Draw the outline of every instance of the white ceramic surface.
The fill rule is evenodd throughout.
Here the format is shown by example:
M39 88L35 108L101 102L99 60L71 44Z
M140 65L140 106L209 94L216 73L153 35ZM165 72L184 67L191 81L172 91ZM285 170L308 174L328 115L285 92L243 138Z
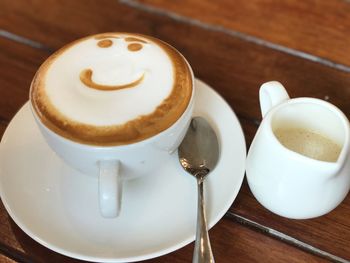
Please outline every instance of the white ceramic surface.
M148 176L126 181L124 187L123 201L125 208L119 217L114 219L106 219L100 216L98 207L97 178L87 176L70 168L47 146L35 123L27 102L11 122L2 139L0 146L0 192L2 200L8 212L15 222L30 236L38 242L55 251L68 256L85 260L101 262L116 262L137 261L157 257L180 248L194 240L196 217L196 181L182 170L175 153ZM240 188L244 175L245 159L246 153L244 135L235 114L223 99L204 83L197 81L196 86L195 108L194 115L206 117L217 132L221 146L221 157L217 166L205 183L207 209L209 226L211 227L219 221L232 204Z
M290 99L285 89L280 83L274 81L263 84L260 90L260 102L263 120L250 147L246 164L247 179L252 192L259 202L268 209L277 214L288 218L303 219L316 217L327 213L336 207L346 197L350 187L350 161L349 157L350 141L349 122L345 115L335 106L322 100L311 98L302 98ZM277 139L273 131L279 128L300 128L312 131L331 139L343 148L336 162L328 162L316 160L287 149Z
M153 170L161 164L166 162L170 158L170 154L176 150L184 137L192 116L194 105L195 88L194 86L189 103L180 118L167 129L147 139L135 143L117 146L98 146L80 143L67 139L45 126L30 101L32 112L35 120L41 132L47 143L56 154L61 157L65 163L87 175L98 177L98 182L96 185L99 194L98 199L100 206L101 215L107 218L112 218L118 216L126 205L122 203L123 182L126 180L151 174ZM102 92L103 96L106 93Z

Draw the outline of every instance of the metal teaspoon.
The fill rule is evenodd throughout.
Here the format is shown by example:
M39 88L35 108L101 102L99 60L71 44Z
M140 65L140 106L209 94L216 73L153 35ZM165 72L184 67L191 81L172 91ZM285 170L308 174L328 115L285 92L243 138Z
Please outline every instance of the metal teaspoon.
M219 145L217 137L213 129L205 119L201 117L194 117L192 120L184 139L179 147L178 152L180 163L185 170L187 172L192 175L197 179L198 193L197 225L195 247L193 257L193 263L214 263L214 259L209 238L205 213L203 185L205 179L209 172L213 170L217 163L219 158Z

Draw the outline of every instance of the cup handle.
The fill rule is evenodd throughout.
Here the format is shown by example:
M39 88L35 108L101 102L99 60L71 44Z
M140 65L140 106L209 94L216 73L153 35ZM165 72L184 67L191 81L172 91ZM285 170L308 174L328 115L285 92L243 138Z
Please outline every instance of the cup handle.
M120 212L121 206L122 180L121 182L119 171L120 161L118 160L102 160L98 162L99 168L99 202L100 212L103 217L108 218L113 218L118 216Z
M289 96L286 90L280 82L275 81L271 81L265 83L260 87L259 96L261 111L263 119L264 118L268 111L273 107L289 99Z

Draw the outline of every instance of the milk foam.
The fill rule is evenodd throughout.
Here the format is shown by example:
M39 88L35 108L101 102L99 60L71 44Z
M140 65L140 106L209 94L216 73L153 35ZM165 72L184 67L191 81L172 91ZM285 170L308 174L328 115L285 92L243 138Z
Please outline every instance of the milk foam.
M152 113L170 94L174 85L173 66L172 61L165 51L154 42L145 38L146 43L140 43L143 47L137 51L129 51L127 46L135 41L128 42L124 40L127 35L118 35L118 38L108 38L114 43L105 49L97 45L99 39L89 38L72 45L57 57L48 68L44 84L46 94L52 105L63 115L72 120L80 123L99 126L120 125L146 114ZM91 69L93 73L92 78L93 82L103 85L125 85L143 77L142 81L136 86L118 90L99 90L88 87L80 80L80 73L85 69Z
M44 125L57 134L71 140L86 144L109 146L123 145L137 142L151 137L165 130L175 123L187 109L193 96L193 74L189 65L182 55L176 49L157 39L139 34L117 33L109 33L91 36L78 40L60 49L46 60L37 72L32 82L30 93L30 98L34 111Z
M341 151L341 147L330 139L323 136L314 132L298 128L293 129L278 129L274 131L275 135L281 143L283 145L287 148L293 151L314 159L324 161L333 162L337 161L338 158Z

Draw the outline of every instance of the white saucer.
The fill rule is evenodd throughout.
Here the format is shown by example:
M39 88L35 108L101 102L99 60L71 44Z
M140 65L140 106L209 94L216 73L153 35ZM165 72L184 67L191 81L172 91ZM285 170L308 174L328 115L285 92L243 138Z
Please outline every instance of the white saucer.
M2 201L11 217L22 230L39 243L59 253L75 258L92 261L115 262L137 261L157 257L181 248L194 240L196 217L196 181L182 170L175 154L152 175L147 177L125 182L121 217L114 219L104 219L99 214L97 192L97 178L86 176L67 167L45 143L32 116L27 102L9 124L0 144L0 192ZM221 145L221 158L216 168L205 183L207 211L209 226L213 226L221 219L232 204L240 188L244 175L246 151L244 136L240 125L234 113L225 101L214 91L204 83L197 80L196 87L195 116L204 116L210 121L218 134Z

